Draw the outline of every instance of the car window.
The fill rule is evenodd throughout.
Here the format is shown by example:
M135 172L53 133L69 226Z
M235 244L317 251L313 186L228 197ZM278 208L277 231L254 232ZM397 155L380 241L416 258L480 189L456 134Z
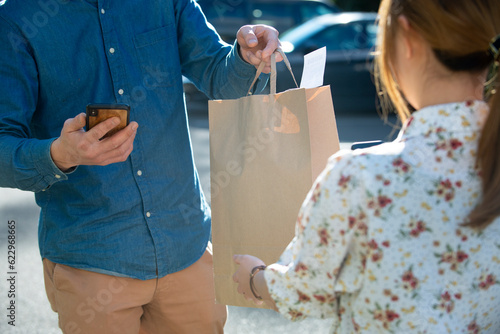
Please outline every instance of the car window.
M271 25L275 25L275 24L288 27L293 26L297 18L294 12L296 6L289 5L285 5L277 3L257 3L252 5L251 13L252 23L263 23Z
M376 46L378 29L378 25L372 22L368 22L366 25L366 29L367 37L368 41L367 41L369 49Z
M375 46L377 29L374 23L369 21L363 22L353 22L344 24L340 24L328 27L314 35L309 42L319 47L326 46L328 51L330 51L364 49L369 49Z
M212 1L206 0L197 0L198 3L202 8L208 20L213 19L223 19L224 17L241 18L246 18L246 2L243 0L216 0Z
M293 16L293 12L294 6L288 5L284 5L276 3L256 3L251 6L253 10L252 15L255 18L261 18L262 16L269 17L288 17Z
M300 5L299 10L301 19L301 23L309 20L315 17L326 14L339 12L329 7L324 4L320 3L304 3Z

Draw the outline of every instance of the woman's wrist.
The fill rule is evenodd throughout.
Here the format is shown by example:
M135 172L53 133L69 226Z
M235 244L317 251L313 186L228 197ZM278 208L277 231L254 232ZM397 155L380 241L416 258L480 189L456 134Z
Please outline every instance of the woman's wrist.
M266 266L264 265L260 265L255 267L251 270L249 283L251 292L256 299L261 300L263 299L261 295L262 294L259 294L255 286L254 278L259 272L265 270L266 268Z

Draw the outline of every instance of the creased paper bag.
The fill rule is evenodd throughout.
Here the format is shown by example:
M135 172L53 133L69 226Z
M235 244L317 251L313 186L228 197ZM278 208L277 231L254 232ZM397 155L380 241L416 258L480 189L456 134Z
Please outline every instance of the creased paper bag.
M215 285L217 302L228 305L258 307L237 293L232 277L236 267L232 259L233 254L249 254L259 257L266 263L276 262L294 235L296 218L302 203L313 182L326 165L327 159L339 149L339 144L331 94L329 86L306 89L292 89L275 95L275 63L273 62L271 77L271 94L247 96L239 99L209 101L211 196Z

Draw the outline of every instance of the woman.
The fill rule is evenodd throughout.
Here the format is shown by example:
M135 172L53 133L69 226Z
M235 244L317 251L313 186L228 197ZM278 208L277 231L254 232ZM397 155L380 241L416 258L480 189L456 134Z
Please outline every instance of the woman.
M267 266L260 260L249 255L237 255L233 258L239 266L233 277L240 293L258 303L261 296L267 304L294 321L308 316L336 319L332 333L500 333L500 318L496 311L500 306L500 147L500 93L484 97L486 79L494 75L493 88L499 84L498 71L500 40L500 2L496 0L383 0L379 9L380 22L377 67L379 81L405 123L397 141L368 149L340 153L332 157L305 200L298 217L296 235L277 263Z

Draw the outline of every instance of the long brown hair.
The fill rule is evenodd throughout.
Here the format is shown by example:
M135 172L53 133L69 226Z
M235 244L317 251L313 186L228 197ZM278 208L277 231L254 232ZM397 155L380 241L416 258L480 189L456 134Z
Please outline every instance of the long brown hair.
M490 41L500 35L500 0L495 0L382 0L379 11L379 30L375 71L378 90L382 97L382 106L393 105L403 122L411 115L410 107L398 87L391 66L395 48L394 42L398 27L398 16L403 15L408 19L410 26L424 38L433 50L436 57L449 71L468 71L472 73L482 73L492 66L495 60L490 50ZM482 184L482 201L471 213L465 225L478 228L487 227L500 213L500 76L496 75L492 80L493 88L491 97L487 98L490 108L490 112L480 137L477 155L477 163L481 170ZM494 95L496 87L499 91Z

